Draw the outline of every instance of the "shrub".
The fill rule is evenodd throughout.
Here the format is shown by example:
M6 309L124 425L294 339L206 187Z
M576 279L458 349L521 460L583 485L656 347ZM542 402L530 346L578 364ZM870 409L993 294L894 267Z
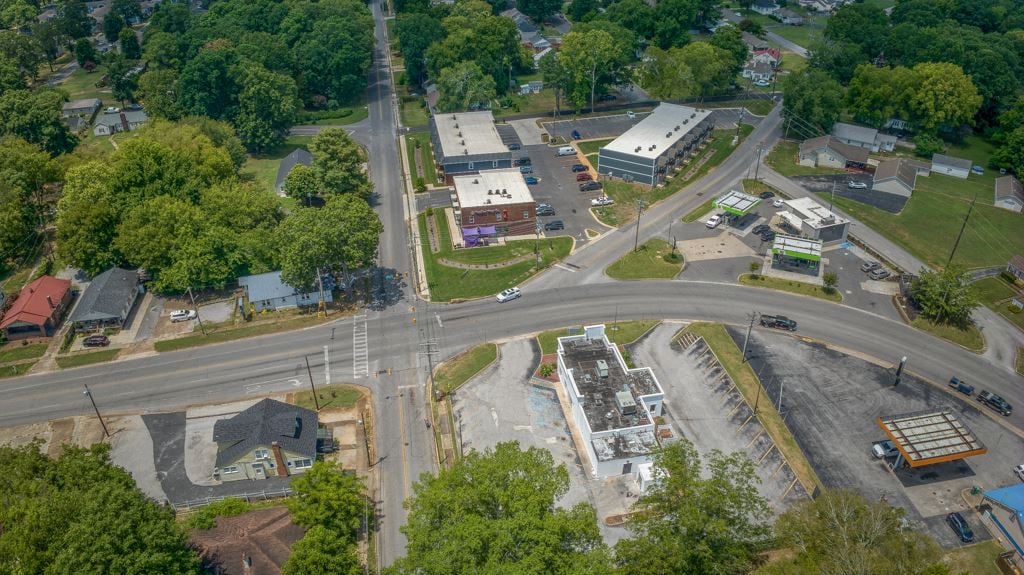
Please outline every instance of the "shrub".
M239 515L248 511L251 509L251 505L243 500L235 498L227 498L222 500L214 502L202 508L190 515L186 521L186 527L192 529L211 529L216 526L216 517L231 517Z
M945 144L938 136L931 134L920 134L915 139L915 154L922 157L926 157L930 158L933 154L945 151Z
M416 177L414 180L414 188L417 193L425 192L427 188L423 177Z
M749 269L751 274L755 279L759 277L758 273L761 267L761 262L751 262L749 265Z
M539 367L539 372L542 377L549 377L555 370L555 365L550 363L544 363Z
M823 278L823 291L828 294L831 294L835 292L835 287L838 281L837 273L830 271L824 273Z
M329 109L327 110L303 111L298 114L297 121L299 123L307 123L320 120L345 118L352 115L353 111L350 109Z
M663 260L668 263L672 263L674 264L682 262L682 255L678 253L670 252L670 253L663 255Z

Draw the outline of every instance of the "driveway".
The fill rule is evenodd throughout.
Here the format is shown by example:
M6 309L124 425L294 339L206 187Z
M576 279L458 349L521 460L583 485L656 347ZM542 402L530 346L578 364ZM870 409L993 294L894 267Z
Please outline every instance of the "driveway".
M834 190L836 196L853 200L895 214L900 213L909 199L895 194L880 192L876 192L872 190L873 179L871 174L855 172L834 175L802 176L791 178L796 182L812 192L823 193L830 193ZM850 181L867 184L867 188L855 189L849 187Z
M565 230L543 232L547 236L573 236L578 243L588 241L585 230L590 229L601 231L607 229L590 214L590 199L603 195L603 191L580 192L575 173L571 171L571 166L579 161L578 156L556 156L556 148L543 145L529 146L525 149L532 162L533 176L539 179L538 184L529 186L536 202L552 204L556 212L554 216L545 216L538 218L542 225L549 222L559 220L564 221Z
M446 208L451 206L451 195L453 192L447 188L437 190L433 190L426 192L415 194L416 208L417 213L421 213L428 208Z

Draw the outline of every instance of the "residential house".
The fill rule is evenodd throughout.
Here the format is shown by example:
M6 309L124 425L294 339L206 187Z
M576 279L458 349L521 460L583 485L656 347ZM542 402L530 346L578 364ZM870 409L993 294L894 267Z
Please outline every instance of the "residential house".
M746 63L741 71L744 78L749 78L755 82L771 82L776 72L770 64L763 62L750 60Z
M284 196L283 186L289 174L297 165L310 166L313 159L311 154L306 150L302 148L298 148L281 160L277 173L275 184L275 189L279 195Z
M890 152L894 150L897 138L891 135L881 133L877 130L872 128L843 123L836 123L832 130L832 135L841 142L847 144L864 148L873 152L886 151Z
M123 110L121 111L101 114L97 119L93 127L93 132L95 136L109 136L121 132L133 131L144 125L148 120L147 114L142 110Z
M94 277L82 294L69 319L77 332L88 332L110 327L119 328L123 327L139 296L144 290L137 271L128 270L115 267L107 270Z
M78 132L87 127L91 124L102 104L101 100L94 98L70 101L63 104L61 116L64 122L72 132Z
M1011 257L1007 265L1006 271L1012 275L1020 281L1024 281L1024 255L1017 254Z
M805 166L842 168L851 167L862 167L867 165L869 153L866 149L857 146L853 146L842 142L832 136L823 136L809 139L800 144L799 151L799 164Z
M776 14L776 15L783 24L795 26L802 26L804 23L804 18L799 14L787 8L780 8Z
M994 187L995 191L994 205L997 207L1019 213L1024 212L1024 190L1020 181L1014 175L1006 175L996 179Z
M754 0L750 6L752 10L762 15L771 16L776 14L780 7L774 0Z
M311 467L316 459L318 427L317 414L310 410L271 399L264 399L230 418L217 421L214 425L213 438L217 445L215 476L226 482L246 479L259 480L274 476L281 477L302 473Z
M752 51L760 50L769 48L769 44L764 40L747 32L742 32L741 36L743 41L749 48Z
M753 51L753 55L751 59L754 62L760 62L768 64L774 69L780 65L782 56L780 50L772 48L761 48Z
M48 276L42 276L22 288L18 296L0 322L0 328L8 340L23 339L33 337L45 337L53 335L59 326L61 317L72 298L71 281Z
M516 25L520 38L521 43L537 52L539 52L551 47L551 43L542 35L540 29L534 24L530 18L523 14L516 7L502 12L501 16L511 19Z
M519 92L521 95L538 94L543 90L544 82L540 80L534 80L520 86Z
M967 179L973 164L970 160L966 159L943 155L944 154L934 154L932 158L931 167L931 171L936 173L953 176L962 179Z
M266 310L270 311L293 308L303 306L314 306L319 304L321 300L320 289L303 292L283 282L280 271L260 274L240 277L238 281L239 285L244 291L247 304L243 309L251 312L260 313ZM329 286L325 285L323 292L323 301L328 304L334 300Z
M905 197L910 197L916 185L916 178L920 175L928 175L930 167L928 163L906 158L899 158L881 162L875 170L872 186L872 190L899 195Z

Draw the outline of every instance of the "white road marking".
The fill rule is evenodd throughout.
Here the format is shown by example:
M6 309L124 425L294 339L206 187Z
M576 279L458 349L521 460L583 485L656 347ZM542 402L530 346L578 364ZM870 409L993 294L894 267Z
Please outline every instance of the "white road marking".
M302 384L299 379L291 378L280 378L261 382L246 384L242 387L245 394L252 394L267 393L276 388L298 387Z
M496 427L499 427L498 415L496 409L492 408L491 408L491 415L493 420Z
M572 273L576 273L576 270L573 269L558 263L556 263L555 266L556 267L563 270L568 271Z
M323 348L324 352L324 359L325 379L326 385L331 385L330 366L328 346L324 344Z
M353 317L353 377L357 379L361 377L368 377L369 373L368 346L368 338L366 314Z

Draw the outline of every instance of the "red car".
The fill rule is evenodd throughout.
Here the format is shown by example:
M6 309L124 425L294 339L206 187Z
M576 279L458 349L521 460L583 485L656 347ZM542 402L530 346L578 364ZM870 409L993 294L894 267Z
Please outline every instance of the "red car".
M593 180L593 178L591 174L586 172L581 172L583 173L577 173L576 177L576 181L580 182Z

